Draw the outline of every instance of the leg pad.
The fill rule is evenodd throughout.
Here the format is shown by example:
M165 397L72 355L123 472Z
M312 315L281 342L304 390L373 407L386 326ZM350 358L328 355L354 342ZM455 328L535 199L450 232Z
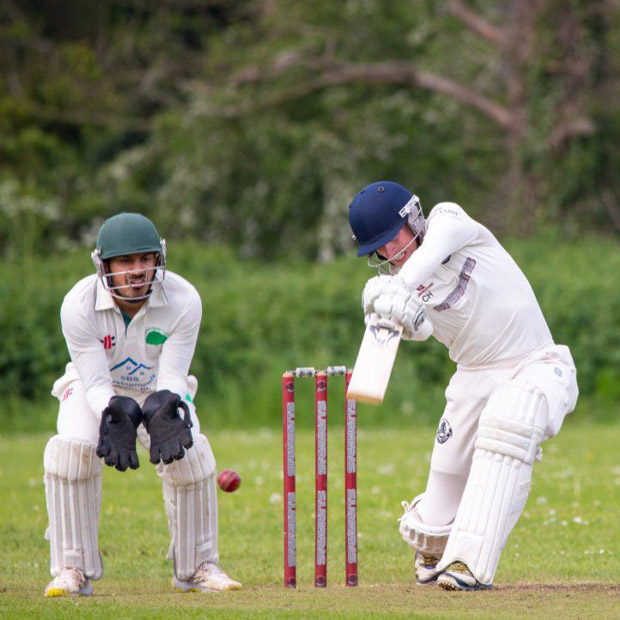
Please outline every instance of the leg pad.
M94 445L81 441L62 438L55 435L47 444L44 455L44 476L49 524L46 535L50 542L50 572L55 577L64 568L79 568L89 579L99 579L103 573L103 567L98 548L98 521L101 504L101 463L95 454L96 449Z

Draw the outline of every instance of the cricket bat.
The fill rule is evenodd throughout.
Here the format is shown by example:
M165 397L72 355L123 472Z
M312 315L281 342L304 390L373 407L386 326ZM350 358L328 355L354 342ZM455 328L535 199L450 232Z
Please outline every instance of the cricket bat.
M385 395L400 342L403 327L393 323L378 321L370 321L366 328L352 374L347 394L347 398L370 404L381 404Z

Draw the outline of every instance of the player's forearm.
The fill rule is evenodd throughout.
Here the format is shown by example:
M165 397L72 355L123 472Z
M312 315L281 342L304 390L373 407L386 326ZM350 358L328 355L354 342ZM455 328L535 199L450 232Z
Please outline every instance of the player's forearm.
M159 361L159 367L156 388L157 391L167 389L174 393L178 394L181 398L185 398L188 392L187 381L190 366L195 349L195 338L187 342L166 342Z
M112 387L111 383L107 384L101 385L92 385L86 388L86 398L90 407L99 419L101 419L102 412L107 406L111 398L115 393Z
M69 350L72 361L79 375L85 390L87 402L95 414L100 418L103 410L108 404L111 397L115 395L111 377L108 369L105 354L99 350L77 350L70 347Z

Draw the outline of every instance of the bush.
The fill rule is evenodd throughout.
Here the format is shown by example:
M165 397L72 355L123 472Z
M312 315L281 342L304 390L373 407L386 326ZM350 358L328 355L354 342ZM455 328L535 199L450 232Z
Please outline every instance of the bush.
M196 402L203 425L278 425L281 416L280 377L284 370L298 366L353 365L363 331L359 294L367 278L374 274L352 255L325 265L292 262L271 264L236 260L230 248L173 245L168 266L195 284L202 296L204 309L202 328L192 368L201 383ZM576 362L585 416L598 421L612 417L620 392L620 348L617 335L620 331L620 293L611 274L620 272L620 255L614 242L603 238L583 238L577 245L550 234L526 240L509 240L506 245L530 279L557 342L569 345ZM49 394L53 380L61 374L68 357L59 324L59 309L65 292L81 277L93 271L86 252L0 266L2 313L0 317L0 389L8 399L0 414L0 430L52 429L55 422L55 404ZM436 423L443 407L443 392L454 367L443 346L434 341L402 344L386 400L382 408L359 407L363 424ZM310 386L300 382L299 424L310 425L312 416ZM341 383L333 381L332 421L342 421L340 411L344 408Z

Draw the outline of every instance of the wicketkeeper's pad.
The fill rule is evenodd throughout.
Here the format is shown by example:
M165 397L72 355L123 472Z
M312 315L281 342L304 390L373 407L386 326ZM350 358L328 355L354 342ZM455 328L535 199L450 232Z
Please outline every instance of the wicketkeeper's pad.
M99 579L103 574L103 567L98 548L98 521L101 504L101 475L102 465L95 452L96 446L85 442L53 436L49 441L44 452L44 476L49 524L46 535L50 542L50 573L55 577L63 567L73 567L81 569L89 579Z
M195 435L193 446L185 451L185 457L166 465L160 464L157 469L163 480L163 491L170 532L172 540L167 558L174 560L175 577L184 581L190 579L200 565L204 562L218 563L217 539L218 531L217 508L216 473L215 459L207 438L203 434Z

